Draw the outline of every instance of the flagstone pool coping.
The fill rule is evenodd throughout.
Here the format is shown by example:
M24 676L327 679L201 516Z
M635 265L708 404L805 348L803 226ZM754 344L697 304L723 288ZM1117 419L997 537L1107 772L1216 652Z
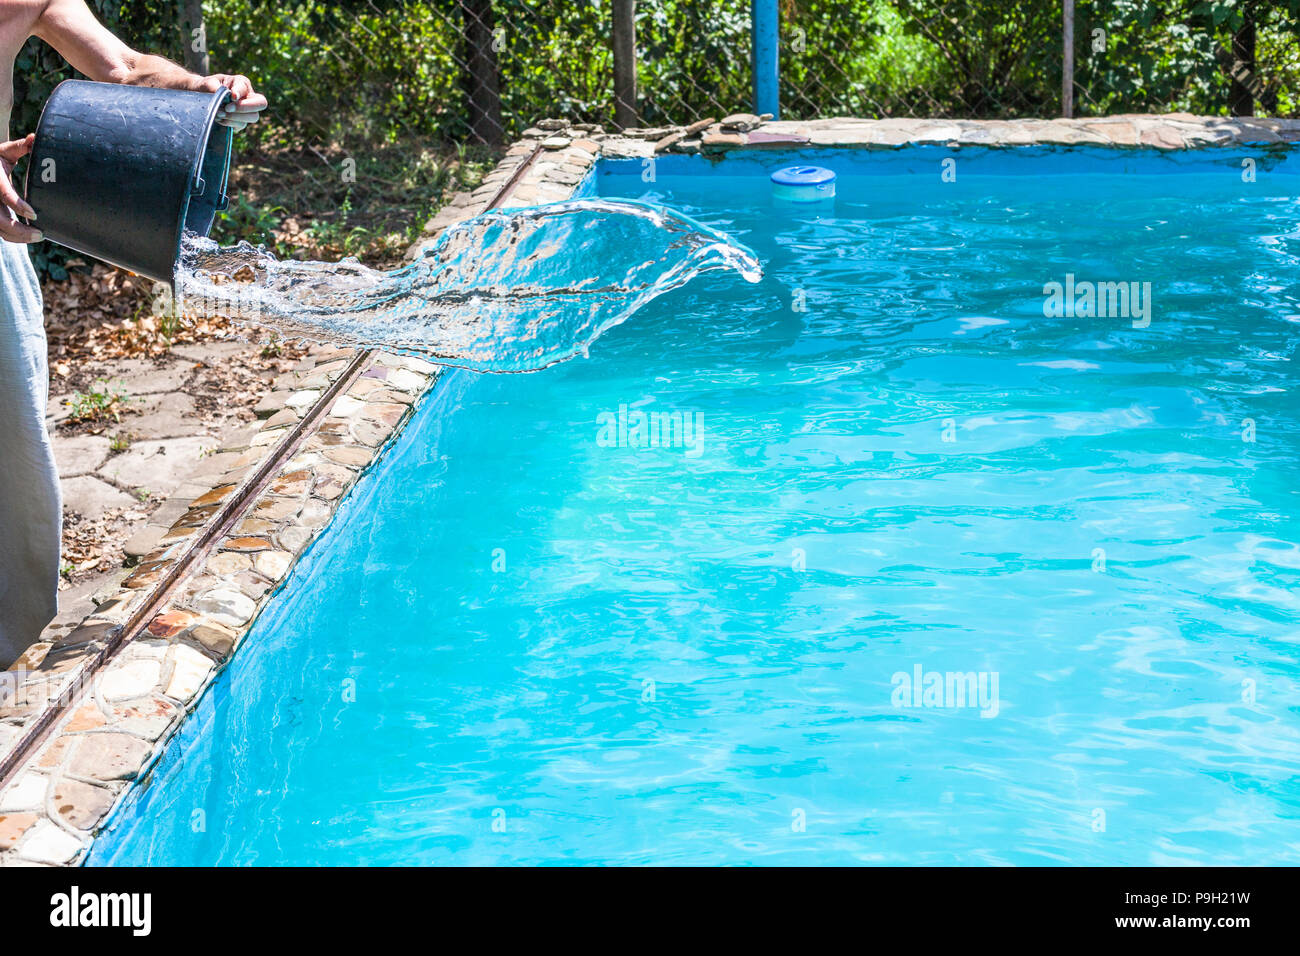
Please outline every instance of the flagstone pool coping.
M76 628L31 646L0 679L0 761L13 766L0 792L0 865L77 865L123 798L140 782L188 713L238 648L260 613L362 475L379 459L439 378L440 367L410 356L321 347L313 352L314 365L285 380L259 410L267 418L247 442L219 450L233 463L202 493L189 492L171 513L184 510L119 588ZM1169 150L1300 144L1300 120L1134 115L1062 120L833 119L776 122L747 113L687 125L609 133L595 126L547 119L525 132L475 191L457 194L427 226L407 257L415 257L446 228L495 206L513 208L569 198L583 186L599 158L641 158L680 153L720 157L732 151L826 147L894 149L921 144L994 147L1091 146ZM219 536L212 535L224 503L248 497L234 523ZM163 598L139 632L123 636L127 623ZM176 581L167 578L181 560L193 566Z

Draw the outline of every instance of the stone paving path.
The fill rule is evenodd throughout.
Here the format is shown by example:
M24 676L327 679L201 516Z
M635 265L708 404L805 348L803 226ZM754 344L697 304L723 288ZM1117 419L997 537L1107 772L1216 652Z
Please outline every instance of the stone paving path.
M261 360L261 345L237 341L211 341L177 346L161 359L124 359L90 363L89 374L127 395L121 419L96 434L69 434L58 426L68 420L72 410L63 401L73 391L53 382L47 422L52 431L66 521L72 527L101 522L107 539L104 566L60 590L60 613L41 639L48 640L73 628L132 571L128 566L155 549L160 538L195 498L210 490L213 479L228 469L256 432L261 419L271 414L265 397L293 386L294 373L260 372L260 386L254 394L220 394L216 373L236 366L252 370L271 364Z

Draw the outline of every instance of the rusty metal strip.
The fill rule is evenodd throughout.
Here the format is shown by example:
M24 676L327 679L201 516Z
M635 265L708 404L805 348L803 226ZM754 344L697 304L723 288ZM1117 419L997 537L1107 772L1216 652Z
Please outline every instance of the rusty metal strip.
M492 210L498 206L511 194L544 150L540 140L530 154L515 170L489 203L484 211Z
M104 667L163 610L179 586L210 553L215 544L228 533L247 508L267 487L285 461L292 457L332 407L334 400L360 376L373 354L373 350L363 350L356 355L304 417L294 425L273 452L226 500L175 561L139 608L135 610L124 624L110 632L110 638L100 652L78 668L73 679L69 680L24 731L0 763L0 787L7 783L11 775L46 737L62 714L81 699L92 675Z

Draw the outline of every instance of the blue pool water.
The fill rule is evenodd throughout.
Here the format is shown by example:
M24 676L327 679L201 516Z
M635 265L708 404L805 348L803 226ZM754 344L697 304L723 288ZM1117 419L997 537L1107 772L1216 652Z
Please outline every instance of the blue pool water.
M766 171L790 156L747 162L662 161L646 183L641 163L606 164L588 192L664 202L747 243L766 265L762 284L717 273L659 299L575 361L531 376L449 373L298 568L141 790L94 849L93 864L521 863L1262 864L1300 862L1300 410L1295 350L1300 340L1300 181L1296 164L1257 154L1256 182L1242 182L1242 154L1169 158L1041 151L957 154L956 182L941 182L943 151L918 149L865 158L839 154L834 209L774 209ZM1090 281L1150 282L1150 318L1044 315L1045 284ZM633 448L636 412L680 413L691 439ZM920 674L974 673L984 704L904 687Z

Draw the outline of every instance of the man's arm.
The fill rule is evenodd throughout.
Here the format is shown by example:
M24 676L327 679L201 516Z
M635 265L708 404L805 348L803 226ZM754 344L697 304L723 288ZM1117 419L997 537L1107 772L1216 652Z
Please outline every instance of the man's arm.
M244 76L220 74L201 78L164 58L135 52L100 23L82 0L48 0L31 32L51 45L75 68L86 76L98 81L215 93L223 86L231 90L231 96L219 121L238 130L258 119L267 102ZM16 242L36 242L42 238L40 231L19 221L18 216L34 220L35 215L30 206L18 196L10 177L14 163L31 152L34 137L29 135L23 139L0 143L0 238Z
M221 121L238 129L257 120L261 111L267 105L264 97L254 91L251 82L244 76L223 74L201 77L162 57L138 53L130 48L99 22L83 0L50 0L33 28L33 33L52 46L77 70L94 80L132 85L213 92L224 86L231 90L231 97Z

